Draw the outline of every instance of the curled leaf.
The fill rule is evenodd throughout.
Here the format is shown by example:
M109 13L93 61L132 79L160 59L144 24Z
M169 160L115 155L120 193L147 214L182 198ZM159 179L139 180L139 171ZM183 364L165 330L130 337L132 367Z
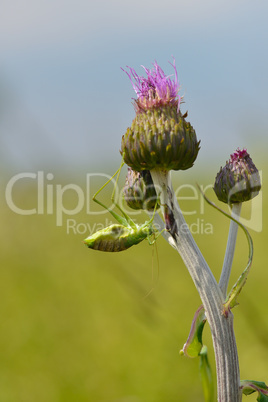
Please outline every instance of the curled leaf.
M196 312L193 319L190 331L188 338L181 351L181 354L183 354L190 358L198 357L200 353L203 346L202 340L202 336L203 330L206 320L204 307L201 305Z
M243 394L248 395L249 395L255 392L259 392L258 393L257 401L262 402L267 402L268 400L268 388L264 382L254 381L248 380L244 380L242 381L241 382L241 387Z

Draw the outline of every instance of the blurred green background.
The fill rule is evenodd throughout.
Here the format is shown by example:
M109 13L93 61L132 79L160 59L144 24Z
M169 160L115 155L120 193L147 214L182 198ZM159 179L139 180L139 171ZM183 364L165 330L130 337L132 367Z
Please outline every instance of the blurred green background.
M103 253L85 248L82 241L89 233L89 229L83 234L85 223L106 225L109 214L92 216L86 213L85 208L74 216L63 215L63 225L56 227L56 211L51 215L17 215L2 201L1 208L0 274L1 292L0 315L1 319L0 342L0 401L10 402L25 401L39 401L150 402L203 400L197 361L180 356L179 352L187 338L193 316L201 302L188 273L179 256L165 241L162 237L157 240L157 250L146 241L122 253ZM235 328L241 367L241 378L267 381L268 338L266 250L268 235L265 225L261 233L251 231L255 246L255 254L251 274L240 298L240 305L233 310L235 318ZM190 225L202 222L205 228L208 223L214 234L205 234L200 224L192 227L195 239L218 280L227 238L229 221L207 205L200 213L200 196L196 201L180 200L183 211L197 211L185 218ZM27 186L13 186L13 202L22 209L32 209L37 203L36 181L30 181ZM195 166L192 174L186 172L174 174L174 188L186 183L194 187L196 180L205 187L214 179L207 171L194 175ZM236 279L246 265L248 253L245 235L239 232L238 241L231 281ZM77 202L75 191L67 190L63 202L66 209L73 209ZM208 326L205 331L205 343L209 348L209 357L214 371L214 358ZM258 196L263 198L262 223L267 222L267 190ZM68 219L75 219L76 225L67 233ZM250 205L244 205L243 217L248 218ZM193 195L188 189L180 192L180 197ZM85 182L77 180L76 184L86 192ZM107 196L111 189L109 185L102 199L109 203ZM66 178L57 176L63 186L69 182ZM136 217L141 224L147 217L142 215ZM215 201L214 191L210 190L206 193ZM97 189L103 182L97 181L91 189ZM99 209L90 204L91 211ZM247 400L255 400L251 395Z
M81 0L26 0L22 2L3 0L1 4L0 31L0 279L1 288L0 317L0 402L148 402L203 401L197 361L180 357L179 352L187 338L193 316L200 302L191 280L177 253L160 237L157 242L158 258L155 247L150 247L146 241L123 253L107 254L86 249L82 241L98 224L107 225L112 219L91 203L91 196L104 182L104 175L111 175L120 165L120 139L134 117L133 100L135 94L125 73L120 68L129 65L141 75L143 65L149 68L155 59L168 75L175 73L168 62L175 56L184 103L180 107L196 130L201 147L195 166L190 171L174 173L174 187L184 186L178 196L192 197L196 182L204 186L213 184L216 173L237 147L246 147L263 176L262 205L258 204L258 231L251 229L255 247L252 271L234 314L242 379L268 380L268 341L266 248L268 239L267 226L267 154L268 30L267 25L268 3L262 0L218 0L167 0L164 4L153 0L138 0L131 4L122 0L96 2ZM180 203L197 241L218 280L227 239L229 221L207 206L203 210L199 194L196 200L181 199ZM235 281L247 262L247 242L240 232L231 281ZM214 360L209 331L206 327L205 338L213 368ZM10 202L24 211L37 208L39 213L28 215L14 211ZM16 175L23 175L14 183L11 200L6 197L8 186ZM108 203L112 189L110 185L100 196ZM250 220L250 204L243 208L243 216ZM63 207L71 214L63 213L61 223L57 208ZM206 224L212 225L213 235L206 232ZM44 182L37 186L37 171ZM143 215L137 215L140 224L147 218ZM215 201L214 193L210 190L206 193ZM89 176L93 180L89 188L86 183ZM79 207L76 189L82 202Z

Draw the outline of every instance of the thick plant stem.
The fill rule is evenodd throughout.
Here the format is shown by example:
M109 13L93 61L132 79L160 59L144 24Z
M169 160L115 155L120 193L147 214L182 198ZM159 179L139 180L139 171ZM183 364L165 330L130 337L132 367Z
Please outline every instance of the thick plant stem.
M238 224L231 219L229 230L228 240L227 243L225 256L221 275L219 283L220 288L225 298L226 298L227 290L231 271L234 254L237 236ZM231 216L239 221L242 205L242 203L237 203L232 205L232 212Z
M160 195L161 206L167 229L174 240L177 250L181 256L191 276L199 294L206 312L206 317L211 330L215 354L217 378L218 402L240 402L242 397L240 386L240 378L238 358L235 338L233 328L233 316L231 311L226 318L222 313L224 299L223 294L212 273L193 238L181 212L172 188L169 172L158 170L154 170L150 172L155 186Z

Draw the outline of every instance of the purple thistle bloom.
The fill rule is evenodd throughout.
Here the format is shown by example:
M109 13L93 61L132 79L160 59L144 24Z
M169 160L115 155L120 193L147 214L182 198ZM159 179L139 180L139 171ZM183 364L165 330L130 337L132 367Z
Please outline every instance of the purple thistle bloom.
M230 156L230 163L235 163L240 161L238 160L245 159L246 156L249 156L248 152L247 154L247 149L243 148L245 149L240 150L240 148L236 148L238 149L232 154Z
M133 68L127 66L129 72L122 69L128 76L137 95L137 99L135 99L135 108L138 113L150 109L160 107L165 105L176 106L178 112L180 107L181 98L178 94L179 88L179 84L176 66L175 65L175 60L173 57L173 64L169 63L173 66L175 73L175 79L171 80L170 76L166 76L164 72L157 63L156 60L153 64L154 68L150 70L142 65L148 77L139 76Z

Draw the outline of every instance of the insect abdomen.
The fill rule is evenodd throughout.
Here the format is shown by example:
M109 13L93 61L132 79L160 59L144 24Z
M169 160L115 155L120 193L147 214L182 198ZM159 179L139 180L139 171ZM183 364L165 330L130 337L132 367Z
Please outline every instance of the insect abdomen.
M120 225L115 224L97 232L91 236L90 236L84 241L87 246L92 249L101 251L114 252L118 252L123 251L129 248L134 245L139 243L147 237L146 233L138 228L137 230Z
M111 240L104 240L100 239L100 240L95 241L93 248L95 250L110 252L115 252L124 251L126 248L123 239Z

